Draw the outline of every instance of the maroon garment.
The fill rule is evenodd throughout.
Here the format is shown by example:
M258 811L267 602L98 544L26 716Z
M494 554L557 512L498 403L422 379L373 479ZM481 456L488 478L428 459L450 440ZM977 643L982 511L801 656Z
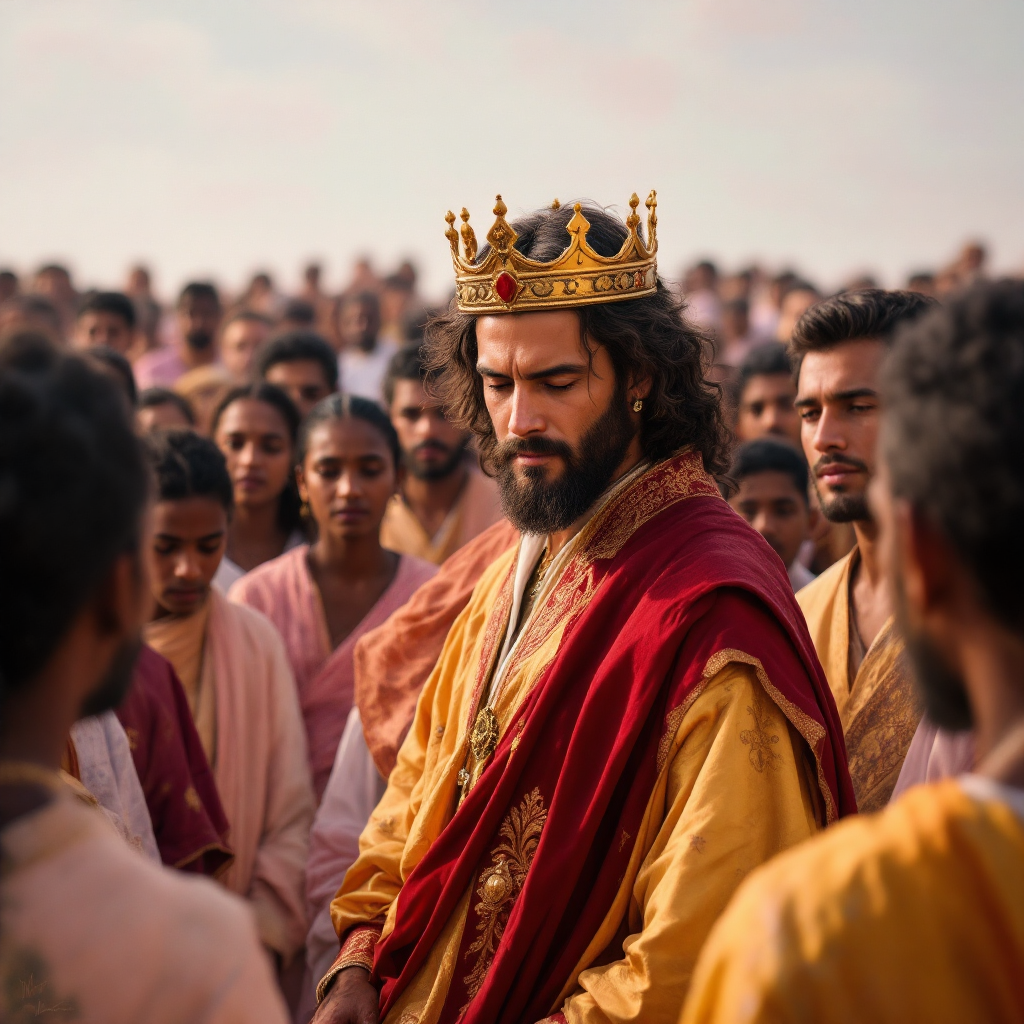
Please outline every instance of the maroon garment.
M234 857L227 840L229 825L182 686L170 662L148 646L143 646L135 668L132 688L116 714L126 730L136 770L143 788L161 858L166 865L185 871L214 876L220 873Z

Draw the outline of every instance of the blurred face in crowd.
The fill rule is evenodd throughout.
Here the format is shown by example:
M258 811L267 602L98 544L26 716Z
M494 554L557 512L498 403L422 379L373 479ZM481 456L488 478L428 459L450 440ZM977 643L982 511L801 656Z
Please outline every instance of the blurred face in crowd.
M134 340L133 331L124 318L115 313L101 310L88 310L80 315L76 323L74 339L75 347L81 349L96 347L107 347L124 355L128 352Z
M357 297L343 301L338 316L338 332L343 348L357 348L369 351L374 347L380 327L380 314L375 305Z
M566 529L582 515L608 485L629 456L639 459L639 414L629 411L634 395L617 382L612 360L604 346L595 345L590 353L584 346L577 316L569 310L501 316L483 316L477 322L477 370L482 378L484 398L498 444L490 457L496 469L504 511L512 523L525 532L545 533ZM642 397L647 391L640 387L635 397Z
M864 339L842 343L826 350L808 352L803 358L799 373L796 406L801 419L801 440L823 513L832 522L861 522L870 520L867 498L867 488L874 469L880 414L878 379L885 350L881 341Z
M187 346L195 352L207 352L212 348L221 318L221 308L218 301L211 296L187 294L178 306L178 318L181 334Z
M748 309L745 303L740 301L733 301L723 305L721 316L721 329L724 340L729 341L745 338L749 332L749 318Z
M729 500L730 505L760 534L779 555L787 567L792 564L809 532L810 513L806 495L802 495L791 475L780 471L771 470L749 475L740 481L738 490Z
M797 392L796 385L789 374L760 374L749 377L739 398L736 433L741 441L753 440L766 436L775 436L785 439L800 448L801 442L800 420L794 404Z
M399 437L408 470L414 477L423 480L437 480L447 478L462 465L470 434L457 429L446 419L440 406L428 398L419 380L396 380L390 410L390 417Z
M207 599L212 581L224 554L228 522L228 515L223 505L215 498L194 496L182 499L156 502L152 517L152 533L147 559L153 595L157 605L157 618L168 615L187 616L200 609Z
M321 363L314 359L298 359L275 363L267 369L264 378L267 382L276 385L286 392L298 409L304 419L314 407L331 393L331 388Z
M267 403L253 399L241 399L234 402L223 411L213 439L224 455L233 486L236 506L254 508L276 503L285 489L293 471L293 448L287 424L278 409Z
M233 320L224 327L220 342L221 361L227 371L239 382L247 381L250 377L253 359L257 351L269 337L270 325L263 321L249 318L238 318Z
M321 421L309 434L305 459L297 472L300 494L309 507L323 537L342 542L378 534L388 502L398 487L398 472L391 449L386 439L372 424L358 417Z
M65 306L74 300L75 292L71 282L70 276L66 270L55 268L49 268L38 273L34 278L32 290L37 294L45 296L59 306Z
M136 414L136 421L138 432L144 435L158 430L177 428L189 429L193 426L179 406L172 402L164 402L159 404L139 409Z
M783 343L788 343L792 337L793 331L797 322L807 309L818 301L819 297L814 291L802 289L794 289L786 294L782 301L779 320L776 332L776 339Z

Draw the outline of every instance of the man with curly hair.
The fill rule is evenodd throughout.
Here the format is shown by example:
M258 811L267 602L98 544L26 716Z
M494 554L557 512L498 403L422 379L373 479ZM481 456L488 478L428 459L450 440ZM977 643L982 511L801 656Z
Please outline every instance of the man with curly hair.
M475 432L484 466L497 478L504 513L522 539L485 570L426 684L388 786L360 839L360 852L331 908L341 952L319 986L318 1022L439 1021L674 1021L680 1011L698 950L712 923L745 873L854 807L837 717L780 558L723 500L712 474L725 469L726 443L717 388L705 380L705 344L656 274L653 195L645 242L635 211L625 223L593 205L545 209L508 224L499 198L490 246L479 253L464 210L466 257L458 256L454 216L448 218L458 286L456 305L427 328L427 382L456 426Z

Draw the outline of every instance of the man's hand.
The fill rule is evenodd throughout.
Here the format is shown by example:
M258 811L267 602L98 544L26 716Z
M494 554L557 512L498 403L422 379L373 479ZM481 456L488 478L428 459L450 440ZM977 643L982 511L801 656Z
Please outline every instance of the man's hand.
M369 973L364 967L352 966L344 969L338 974L312 1020L311 1024L379 1024L379 994L369 980Z

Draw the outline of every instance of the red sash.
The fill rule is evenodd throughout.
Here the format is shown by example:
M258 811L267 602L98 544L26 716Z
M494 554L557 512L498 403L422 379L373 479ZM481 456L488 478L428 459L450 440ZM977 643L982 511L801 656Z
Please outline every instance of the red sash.
M609 910L624 876L647 804L684 713L710 677L730 661L758 659L762 683L813 752L828 820L856 811L838 714L781 561L767 543L729 508L694 454L685 454L661 464L626 487L587 526L554 591L532 617L518 647L532 650L568 612L570 617L557 652L499 741L491 763L400 890L394 931L376 946L373 980L381 985L381 1019L419 970L466 890L471 889L469 912L450 989L440 1019L448 1022L534 1022L547 1016ZM491 617L507 613L511 573ZM501 629L488 628L490 646L501 641Z

